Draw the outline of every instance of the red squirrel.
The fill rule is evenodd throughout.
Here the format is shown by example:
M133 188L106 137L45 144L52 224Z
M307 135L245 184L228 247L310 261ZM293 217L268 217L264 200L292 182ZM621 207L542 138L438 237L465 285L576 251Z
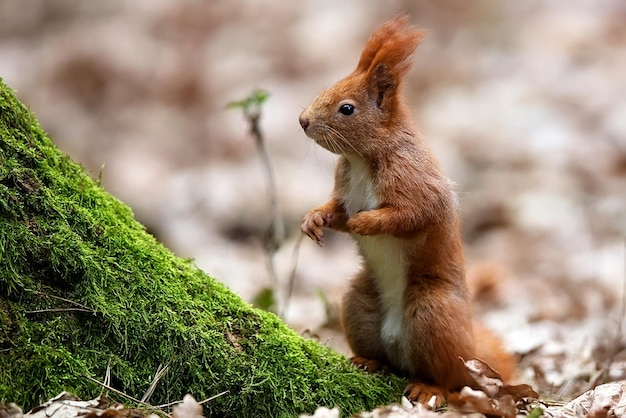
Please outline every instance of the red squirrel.
M411 57L425 33L407 25L407 15L400 15L378 27L367 41L355 70L333 86L321 92L299 116L299 122L306 135L330 152L340 155L336 168L334 189L329 201L309 211L302 222L302 232L321 246L325 228L349 233L356 242L364 261L363 268L352 281L342 303L341 320L345 335L354 355L352 361L356 366L372 371L387 369L406 376L411 380L405 394L412 400L426 403L435 395L437 407L442 404L447 393L475 384L459 359L479 358L487 362L507 380L514 374L514 359L502 348L498 339L472 320L471 300L465 278L464 258L459 226L458 203L452 182L444 175L438 163L420 135L401 94L402 81L411 66Z

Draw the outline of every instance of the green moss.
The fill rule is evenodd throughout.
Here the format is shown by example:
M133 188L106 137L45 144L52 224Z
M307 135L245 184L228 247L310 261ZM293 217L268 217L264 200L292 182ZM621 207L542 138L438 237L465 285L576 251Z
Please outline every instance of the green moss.
M227 390L227 394L205 404L205 412L211 416L256 417L293 416L303 412L311 412L318 406L339 406L347 414L397 400L404 382L396 377L368 375L351 367L346 359L317 343L299 337L274 315L254 309L188 261L176 257L153 238L136 222L130 209L100 188L81 168L55 147L29 111L18 101L11 90L0 80L0 401L13 401L28 409L66 389L83 398L95 397L102 389L88 378L104 381L107 365L111 367L111 386L139 399L150 385L159 366L169 364L168 370L159 382L150 403L161 404L181 399L188 392L200 400Z

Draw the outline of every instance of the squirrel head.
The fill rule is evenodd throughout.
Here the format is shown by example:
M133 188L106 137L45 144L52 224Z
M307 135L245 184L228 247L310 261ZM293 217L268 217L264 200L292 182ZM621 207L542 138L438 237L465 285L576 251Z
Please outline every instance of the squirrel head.
M391 145L387 142L393 134L407 129L407 124L411 124L410 117L401 95L401 81L411 66L411 55L424 36L424 32L407 25L407 16L402 14L378 27L368 40L362 52L356 69L349 75L331 87L321 92L308 107L300 114L299 121L306 134L323 147L334 153L346 155L357 155L362 157L381 152Z

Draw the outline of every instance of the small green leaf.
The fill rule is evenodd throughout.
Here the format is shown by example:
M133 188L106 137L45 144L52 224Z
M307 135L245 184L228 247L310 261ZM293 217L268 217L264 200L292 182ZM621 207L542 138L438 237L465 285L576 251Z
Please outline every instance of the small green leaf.
M273 312L276 305L276 302L273 288L264 288L252 299L252 304L256 307L263 310Z
M226 105L226 109L233 109L240 108L244 110L246 110L249 106L250 105L248 100L243 100L239 101L234 101L230 102Z
M256 104L260 106L261 105L269 98L270 94L266 90L260 89L255 89L249 98L250 99Z
M265 101L269 98L270 94L266 90L262 89L256 89L251 92L249 96L241 100L229 102L226 106L226 109L241 109L245 112L248 112L252 106L260 108Z

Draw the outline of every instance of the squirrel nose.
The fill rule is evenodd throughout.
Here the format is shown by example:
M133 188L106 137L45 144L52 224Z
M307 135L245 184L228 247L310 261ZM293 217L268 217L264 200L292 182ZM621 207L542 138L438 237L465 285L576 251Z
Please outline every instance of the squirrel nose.
M305 131L310 124L310 119L306 117L300 116L299 118L299 122L304 131Z

